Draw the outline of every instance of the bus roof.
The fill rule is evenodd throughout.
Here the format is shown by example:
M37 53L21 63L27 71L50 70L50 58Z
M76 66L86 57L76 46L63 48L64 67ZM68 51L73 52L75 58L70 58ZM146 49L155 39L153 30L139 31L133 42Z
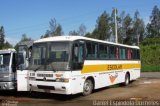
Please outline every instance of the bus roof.
M41 43L45 42L58 41L70 41L81 40L85 40L99 42L109 44L120 46L132 48L139 49L139 47L137 46L126 45L117 43L110 42L102 40L95 39L81 36L56 36L52 37L44 38L34 41L34 43Z

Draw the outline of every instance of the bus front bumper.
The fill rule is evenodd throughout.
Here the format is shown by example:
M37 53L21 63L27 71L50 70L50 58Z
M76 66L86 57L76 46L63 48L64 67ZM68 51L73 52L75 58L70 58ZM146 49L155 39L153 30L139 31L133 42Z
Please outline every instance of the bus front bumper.
M58 82L54 82L40 81L29 81L30 91L44 92L49 93L65 94L67 95L71 94L71 90L69 88L69 83Z

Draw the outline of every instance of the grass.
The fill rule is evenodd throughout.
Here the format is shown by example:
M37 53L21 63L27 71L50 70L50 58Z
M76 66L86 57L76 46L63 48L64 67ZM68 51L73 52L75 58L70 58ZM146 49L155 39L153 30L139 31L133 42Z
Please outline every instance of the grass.
M141 69L142 67L141 71L142 69L142 72L160 72L160 65L154 66L156 65L142 65Z

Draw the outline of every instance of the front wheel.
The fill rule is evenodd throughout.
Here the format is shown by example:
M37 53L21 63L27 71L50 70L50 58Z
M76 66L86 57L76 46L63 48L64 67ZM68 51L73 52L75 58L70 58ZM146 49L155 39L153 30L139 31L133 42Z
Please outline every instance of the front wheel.
M93 82L89 79L88 79L84 82L83 91L83 95L85 96L91 94L93 90Z

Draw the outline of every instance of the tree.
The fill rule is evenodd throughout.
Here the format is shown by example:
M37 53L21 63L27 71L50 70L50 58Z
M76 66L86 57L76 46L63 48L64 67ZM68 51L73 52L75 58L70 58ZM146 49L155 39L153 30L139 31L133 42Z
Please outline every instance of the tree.
M63 33L62 26L61 25L57 23L55 18L51 19L51 21L49 22L50 26L50 30L51 36L61 36Z
M79 32L78 30L79 35L84 36L86 33L86 26L83 24L82 23L79 27Z
M118 32L118 42L121 43L125 43L123 42L126 37L126 31L124 22L125 16L126 18L125 11L122 11L117 21L119 21L117 23L119 24L117 25L118 27L117 26Z
M2 47L6 49L9 48L13 48L13 47L7 40L4 44L4 47Z
M55 36L59 36L63 35L63 33L62 28L60 24L58 24L56 29L54 33L52 34Z
M146 28L147 30L147 37L156 37L160 36L160 9L156 6L155 5L152 11L152 13L150 17L150 23L148 23Z
M50 31L53 36L54 34L54 33L57 27L57 23L55 18L54 18L52 19L51 19L49 23L50 27Z
M86 26L83 24L80 25L78 30L69 31L69 35L75 35L84 36L86 33Z
M88 31L85 35L85 37L87 37L92 38L92 34L89 32Z
M60 24L58 24L55 18L54 18L50 20L49 24L50 30L46 30L46 33L39 38L46 38L52 36L60 36L64 34L62 27Z
M26 34L22 34L22 37L20 41L16 44L14 48L17 50L18 50L18 44L21 42L27 41L31 41L32 40L29 36L28 38Z
M136 11L134 15L133 28L133 35L134 33L133 37L134 43L136 43L138 46L140 41L141 42L143 40L144 36L145 27L143 19L140 19L140 15L138 11Z
M51 33L48 29L45 34L46 35L42 35L41 38L46 38L50 36Z
M5 40L4 27L2 25L0 28L0 49L3 49L4 44Z
M111 32L110 22L110 18L109 14L105 13L107 12L105 10L99 18L98 17L97 23L97 27L98 28L94 29L98 31L97 37L96 38L101 40L105 40L110 38Z
M74 36L78 35L77 36L79 35L78 31L72 30L74 31L70 31L69 34L70 35L76 35Z
M124 26L123 24L125 31L125 37L123 43L125 44L129 44L130 46L133 42L133 30L132 19L129 14L127 14L124 19L124 24L123 22Z
M9 42L5 40L5 34L4 27L2 25L0 28L0 50L3 49L12 48L12 46Z
M26 34L22 34L22 38L21 38L20 42L27 41L31 41L32 39L28 37L27 36Z

